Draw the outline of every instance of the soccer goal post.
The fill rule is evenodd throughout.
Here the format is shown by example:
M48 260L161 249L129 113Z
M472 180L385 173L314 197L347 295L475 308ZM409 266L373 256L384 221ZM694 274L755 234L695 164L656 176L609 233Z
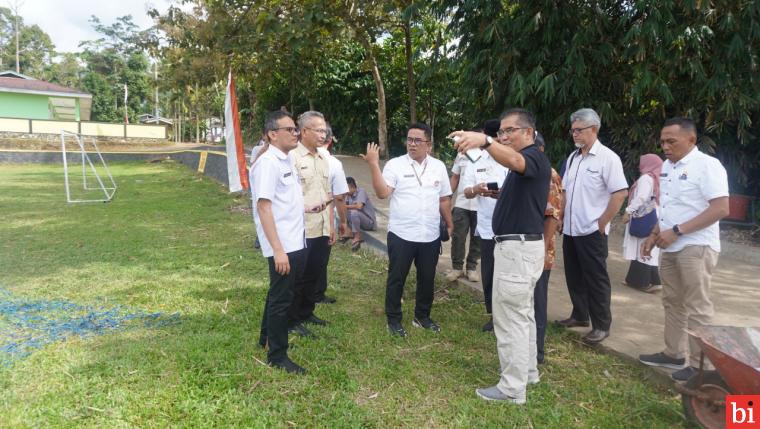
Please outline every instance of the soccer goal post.
M81 134L61 130L61 147L67 203L109 202L113 199L117 186L107 165L98 147L94 137L88 143L92 145L87 147ZM94 162L90 155L97 155Z

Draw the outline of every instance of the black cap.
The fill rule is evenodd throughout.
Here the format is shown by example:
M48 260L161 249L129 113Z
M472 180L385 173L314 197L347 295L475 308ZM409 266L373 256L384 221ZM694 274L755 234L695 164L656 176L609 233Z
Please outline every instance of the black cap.
M483 126L484 132L487 135L494 138L497 137L497 133L500 127L500 120L495 118L496 119L490 119L485 122Z

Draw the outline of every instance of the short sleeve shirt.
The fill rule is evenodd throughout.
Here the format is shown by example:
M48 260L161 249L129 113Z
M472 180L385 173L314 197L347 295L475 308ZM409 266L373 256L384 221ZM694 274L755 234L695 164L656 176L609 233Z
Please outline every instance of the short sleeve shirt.
M612 194L628 188L621 160L617 154L597 140L585 156L578 149L568 157L562 184L565 192L565 205L563 233L572 236L585 236L593 233L598 230L598 220L606 209ZM609 233L610 224L606 228L606 233Z
M273 257L273 249L267 238L261 225L256 203L262 199L271 201L271 208L278 237L286 253L293 252L304 248L304 202L300 182L296 172L292 155L286 154L274 146L270 146L253 165L250 173L252 198L253 214L262 253L265 257Z
M715 158L705 154L695 147L692 151L676 163L667 160L663 163L660 179L660 217L659 222L661 230L670 229L675 225L685 223L704 211L709 205L709 201L716 198L729 196L727 173L720 161ZM703 229L679 236L676 241L661 251L666 252L677 252L690 245L706 245L717 252L721 251L719 232L719 221Z
M328 159L329 169L329 179L331 192L333 196L339 196L348 193L348 187L345 172L341 161L339 160L323 148L318 148L319 152Z
M544 215L547 203L551 177L551 167L547 157L533 144L519 151L525 161L525 171L521 174L511 170L504 183L494 211L492 226L495 235L518 234L543 234Z
M494 160L487 151L483 151L482 156L466 170L465 174L462 180L462 189L474 186L481 183L486 183L495 182L502 186L510 170ZM476 232L478 236L484 239L493 239L492 219L497 199L483 196L477 196L471 200L477 201L477 223Z
M422 163L418 163L406 154L388 161L383 170L383 177L387 185L393 189L390 200L388 231L407 241L425 243L434 241L440 237L440 198L452 195L446 166L439 160L428 155Z
M456 197L454 206L463 209L473 211L477 210L477 203L475 199L470 199L466 198L463 191L465 187L463 183L463 178L468 170L472 168L473 163L463 154L459 153L455 159L452 168L452 173L460 177L458 188L456 190L457 195Z
M350 204L363 203L363 207L359 210L373 220L376 220L376 216L375 209L365 190L362 188L357 188L355 195L349 194L346 199L346 205Z
M303 191L303 199L306 206L312 206L322 204L332 199L332 194L329 181L330 175L329 160L319 151L312 155L305 146L299 142L297 148L293 150L293 155ZM330 236L330 219L329 210L324 210L318 213L305 213L306 238L316 238L322 236Z

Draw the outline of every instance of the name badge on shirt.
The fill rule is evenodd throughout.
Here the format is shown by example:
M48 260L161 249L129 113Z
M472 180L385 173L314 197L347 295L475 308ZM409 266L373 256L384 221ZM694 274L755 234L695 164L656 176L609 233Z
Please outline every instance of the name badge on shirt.
M405 178L413 178L416 176L413 174L408 174L403 176Z
M477 169L478 174L479 173L485 172L488 170L485 168L480 168L482 169Z
M668 173L662 173L661 172L660 177L668 177Z
M285 173L283 176L283 178L286 178L292 176L292 172L287 172L289 173Z

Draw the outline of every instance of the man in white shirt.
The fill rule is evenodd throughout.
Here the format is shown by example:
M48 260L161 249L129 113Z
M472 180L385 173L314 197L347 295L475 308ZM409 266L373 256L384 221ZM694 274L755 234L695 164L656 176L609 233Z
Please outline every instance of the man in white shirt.
M270 146L256 161L251 168L252 200L254 219L261 244L261 250L269 265L270 285L265 304L259 343L263 347L268 346L267 360L269 364L292 373L305 373L304 369L290 360L287 355L288 343L288 310L293 299L295 283L303 270L305 261L304 236L304 200L291 152L297 145L298 130L289 114L281 111L269 113L265 123L265 134Z
M663 284L663 293L662 297L665 314L664 338L666 347L663 352L638 357L642 363L674 369L684 368L673 373L672 377L679 381L687 380L696 373L700 358L700 349L697 342L688 337L686 330L711 323L714 310L709 294L712 274L717 262L720 250L719 220L728 215L728 186L726 170L718 160L701 152L696 146L697 132L695 122L686 118L676 117L666 121L661 131L660 144L667 159L663 164L660 179L660 203L659 224L642 246L642 257L649 256L654 245L661 249L660 273ZM704 363L709 369L709 361Z
M448 281L454 281L465 274L467 279L474 282L480 281L480 277L476 271L478 261L480 257L480 246L479 239L475 233L477 222L477 207L476 200L465 198L461 179L472 165L472 161L464 154L458 153L453 163L450 184L452 190L456 190L457 194L452 212L452 217L454 228L451 238L451 253L452 269L445 274ZM469 234L469 248L467 248L467 238Z
M329 181L335 207L335 211L330 207L330 221L334 226L335 222L335 212L337 211L340 222L340 231L348 230L347 221L347 212L345 204L345 197L349 191L345 173L341 161L334 157L328 150L331 145L333 137L332 130L328 122L326 124L327 134L325 140L321 142L318 150L323 156L327 157L329 165ZM320 274L315 290L314 300L318 303L331 304L336 302L336 299L325 294L328 286L327 275L327 268L335 238L332 238L327 249L325 268Z
M406 337L407 333L401 324L402 316L401 300L406 279L413 262L417 270L417 279L414 326L437 332L441 329L430 317L433 300L435 273L441 247L440 234L440 221L442 216L450 235L453 229L450 205L451 190L446 166L439 160L427 155L431 147L432 130L426 124L418 123L409 126L406 139L407 154L388 161L381 173L379 162L379 146L373 143L368 144L366 153L363 157L370 166L374 191L378 199L390 198L390 204L387 242L389 262L389 270L386 288L385 309L389 330L392 336Z
M583 337L584 341L591 344L599 343L608 337L611 324L611 286L606 264L608 253L608 236L611 220L620 209L626 197L628 186L619 156L600 142L597 137L602 121L593 109L583 108L570 115L571 133L577 149L568 158L562 183L565 196L563 231L563 251L566 281L573 307L570 318L555 322L563 327L588 326L591 319L592 330Z
M477 219L476 234L478 235L481 249L481 275L485 306L489 319L481 329L486 332L493 332L492 305L492 295L494 264L494 252L495 244L492 226L492 219L495 206L499 196L499 190L502 186L509 172L508 168L497 162L487 151L483 151L480 157L465 173L462 180L463 195L467 198L473 199L477 205ZM492 138L496 137L501 123L497 118L485 123L484 133ZM501 145L501 140L495 140ZM488 188L490 182L491 189Z

